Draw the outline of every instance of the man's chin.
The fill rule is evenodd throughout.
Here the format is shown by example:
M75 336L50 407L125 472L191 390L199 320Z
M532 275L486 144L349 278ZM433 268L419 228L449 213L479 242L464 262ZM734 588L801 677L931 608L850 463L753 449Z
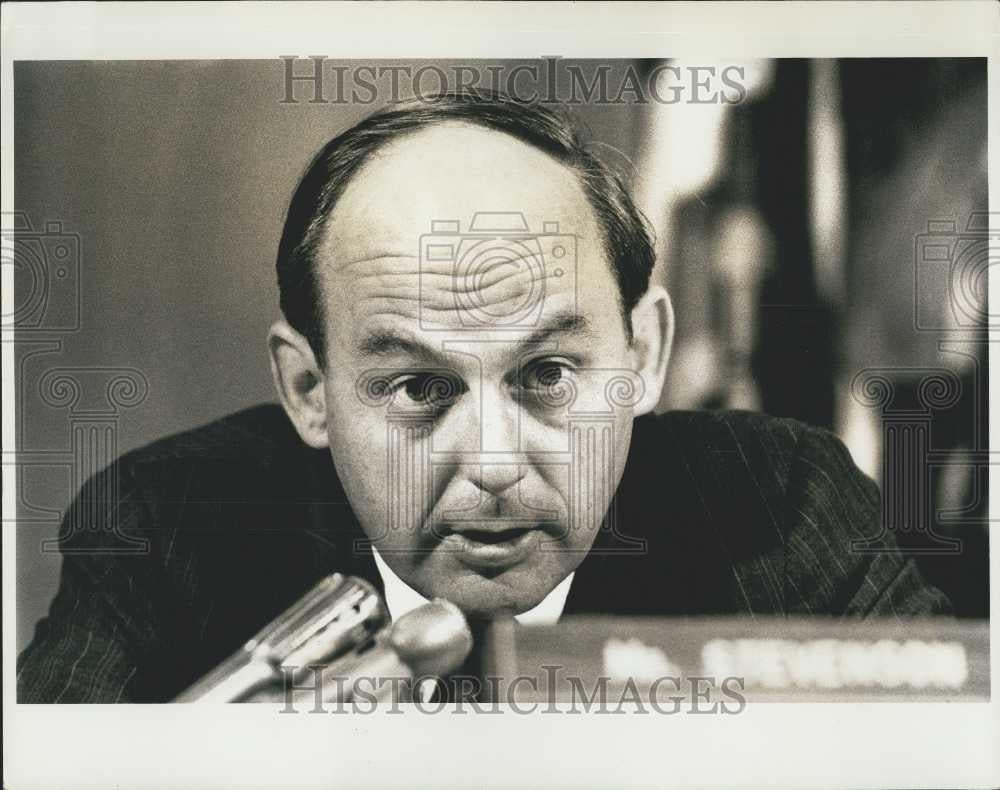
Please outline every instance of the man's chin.
M499 617L514 616L521 614L537 606L540 601L529 603L515 603L504 605L498 605L494 602L475 600L453 601L470 621L477 620L493 620Z
M501 574L491 577L475 573L468 573L459 578L453 578L443 585L432 585L432 597L445 598L460 608L467 617L474 619L493 619L502 615L516 615L532 609L544 599L549 590L536 584L524 585L522 580L518 584L520 574L515 574L513 578L506 578L508 574Z
M540 550L536 541L523 556L519 555L509 562L507 557L495 558L486 551L474 555L451 545L440 544L436 550L422 556L423 561L408 574L398 574L413 588L428 598L443 598L455 604L470 618L491 619L501 615L519 615L537 606L575 567L580 557L557 552Z

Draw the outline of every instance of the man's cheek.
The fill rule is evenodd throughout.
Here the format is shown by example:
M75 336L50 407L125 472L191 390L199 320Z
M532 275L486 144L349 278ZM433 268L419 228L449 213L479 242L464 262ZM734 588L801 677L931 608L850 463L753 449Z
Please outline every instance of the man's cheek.
M362 521L366 533L374 540L399 546L419 543L426 538L424 525L434 505L435 498L449 479L448 466L435 465L428 428L419 421L386 419L383 414L374 419L356 419L342 437L344 451L338 458L338 467L352 504Z
M566 524L570 514L569 499L571 472L570 463L556 461L566 453L559 455L552 453L553 463L537 464L533 471L542 482L542 486L534 487L521 486L518 491L521 506L539 521L552 521Z
M361 409L349 414L333 414L328 431L332 455L342 483L352 497L363 496L366 502L351 502L356 508L362 504L369 506L372 493L380 489L384 492L384 479L386 475L386 432L384 420L380 416L365 413L369 410Z

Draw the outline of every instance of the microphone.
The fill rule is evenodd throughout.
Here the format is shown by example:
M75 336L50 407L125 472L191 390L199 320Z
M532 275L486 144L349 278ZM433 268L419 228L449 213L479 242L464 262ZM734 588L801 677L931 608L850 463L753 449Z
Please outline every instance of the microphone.
M294 667L293 680L305 673L311 665L325 664L371 643L377 633L389 620L388 613L377 591L366 580L335 573L320 581L314 588L265 627L239 650L177 697L175 702L245 702L261 689L284 680L281 667Z
M357 683L363 679L371 680L372 686L370 700L375 701L390 701L398 687L377 684L379 679L390 679L402 682L443 676L461 666L473 648L472 634L464 616L457 606L443 599L435 599L401 616L377 636L373 644L360 645L357 651L327 665L319 673L315 684L294 690L289 700L293 703L313 701L318 698L325 702L349 702L357 698Z

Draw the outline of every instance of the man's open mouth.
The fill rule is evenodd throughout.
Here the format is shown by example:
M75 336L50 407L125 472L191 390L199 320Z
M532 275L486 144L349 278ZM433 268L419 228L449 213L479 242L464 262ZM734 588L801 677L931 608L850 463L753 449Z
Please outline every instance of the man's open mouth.
M451 525L442 529L442 548L460 553L463 562L483 570L493 570L508 567L524 560L537 549L543 532L542 525L527 523L513 527L508 524L495 523L484 526L473 524Z
M473 542L491 545L513 541L529 533L534 528L525 526L498 530L474 529L452 530L452 532L456 532L466 539Z

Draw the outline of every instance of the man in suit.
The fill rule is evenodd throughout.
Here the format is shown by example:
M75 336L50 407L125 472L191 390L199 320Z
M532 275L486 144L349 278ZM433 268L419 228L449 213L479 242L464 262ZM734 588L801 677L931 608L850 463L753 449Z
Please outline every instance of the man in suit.
M463 94L390 107L332 139L315 158L292 197L276 263L284 315L268 335L272 369L283 409L261 406L131 453L84 488L67 519L76 524L86 513L105 512L114 523L66 534L60 591L19 662L19 701L167 701L232 651L321 577L335 570L366 577L380 589L394 618L431 597L448 598L474 618L510 613L522 622L555 622L563 613L911 615L946 611L948 603L884 537L882 551L860 553L853 544L879 535L878 493L834 437L800 423L741 413L652 413L665 379L674 319L667 293L649 282L655 254L645 225L622 183L591 154L560 115L542 106L525 106L500 97ZM114 554L109 543L124 536L147 542L144 554ZM113 508L101 501L112 473L119 479Z

